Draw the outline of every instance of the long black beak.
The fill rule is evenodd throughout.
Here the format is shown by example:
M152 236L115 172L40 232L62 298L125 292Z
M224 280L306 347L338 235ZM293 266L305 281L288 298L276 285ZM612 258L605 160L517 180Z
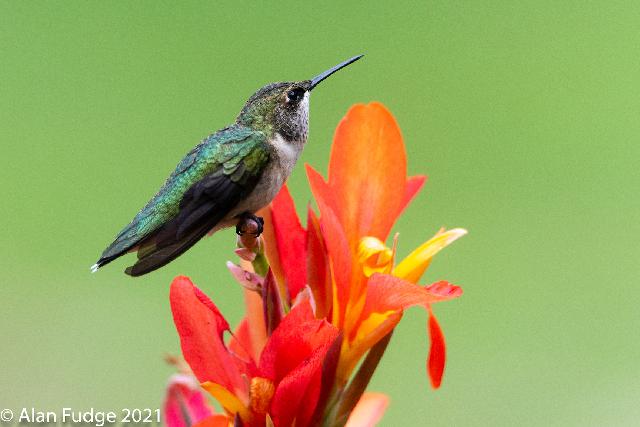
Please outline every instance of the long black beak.
M339 70L349 65L363 57L362 53L361 55L355 56L337 65L315 77L311 79L311 85L309 91L316 87L318 84Z

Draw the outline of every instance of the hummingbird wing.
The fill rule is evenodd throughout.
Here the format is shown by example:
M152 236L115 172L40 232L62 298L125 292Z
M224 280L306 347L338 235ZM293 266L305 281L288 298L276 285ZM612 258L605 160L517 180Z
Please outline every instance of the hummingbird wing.
M118 235L114 241L102 254L94 268L99 268L131 250L137 249L138 261L126 270L127 275L137 276L150 272L168 263L189 249L228 214L255 186L269 158L270 150L264 134L239 125L233 125L210 136L186 155L159 191Z

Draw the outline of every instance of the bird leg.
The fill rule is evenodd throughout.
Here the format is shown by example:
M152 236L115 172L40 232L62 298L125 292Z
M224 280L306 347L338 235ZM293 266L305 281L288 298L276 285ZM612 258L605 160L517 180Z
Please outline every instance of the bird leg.
M242 236L248 234L255 238L259 237L263 231L264 219L253 214L249 212L246 212L238 216L238 222L236 226L236 235Z
M236 227L236 233L238 234L236 254L242 259L251 263L254 271L257 275L263 278L267 276L269 269L269 265L264 253L264 248L261 242L260 236L263 231L264 222L263 218L257 216L249 212L245 212L237 217L238 221Z

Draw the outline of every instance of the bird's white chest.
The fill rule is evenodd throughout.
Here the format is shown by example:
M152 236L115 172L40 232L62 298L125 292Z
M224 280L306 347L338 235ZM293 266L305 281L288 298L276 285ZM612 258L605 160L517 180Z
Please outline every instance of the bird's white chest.
M269 162L262 174L258 183L254 189L249 195L233 212L233 216L237 215L244 212L254 212L267 205L274 199L290 175L299 157L305 141L288 142L277 133L270 143L274 150L272 154Z

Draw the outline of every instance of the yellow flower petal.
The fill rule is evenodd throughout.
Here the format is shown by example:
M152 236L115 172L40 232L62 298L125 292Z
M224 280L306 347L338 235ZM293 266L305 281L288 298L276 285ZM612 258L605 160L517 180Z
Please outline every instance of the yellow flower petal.
M373 237L363 237L358 246L358 260L363 268L364 274L368 277L375 273L390 273L393 266L394 251L387 247L384 243L377 238Z
M226 388L219 384L211 382L205 382L200 385L215 398L225 410L232 414L239 414L244 421L248 421L250 416L248 408L243 404L239 398L226 389Z
M372 313L363 321L358 329L356 337L351 342L345 341L341 350L341 354L336 376L340 379L346 381L359 361L369 349L395 328L402 316L402 311L397 311L392 310L382 313Z
M467 233L466 229L457 228L443 232L439 232L432 238L423 244L415 250L397 265L392 274L403 279L416 283L429 265L432 257L445 247Z

